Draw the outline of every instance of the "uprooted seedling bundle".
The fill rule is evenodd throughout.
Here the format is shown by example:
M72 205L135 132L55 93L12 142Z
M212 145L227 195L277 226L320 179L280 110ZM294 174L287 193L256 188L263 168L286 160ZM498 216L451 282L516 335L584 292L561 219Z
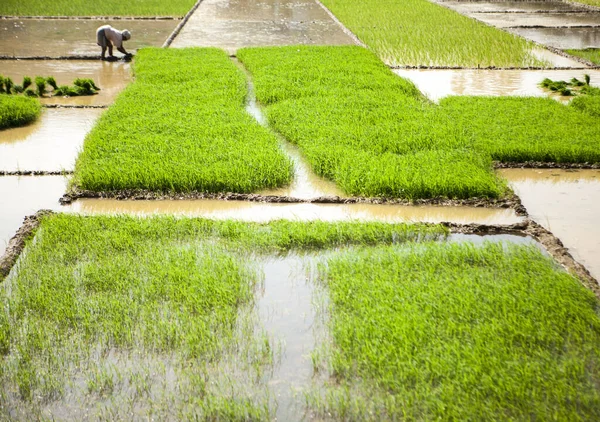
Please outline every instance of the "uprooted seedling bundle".
M576 78L572 78L569 82L565 81L554 81L546 77L540 84L541 87L549 89L551 91L560 93L563 96L574 96L579 94L583 94L595 96L600 96L600 88L594 87L590 85L590 75L586 74L584 76L584 81L579 80Z
M58 96L84 96L96 94L100 89L91 78L79 78L75 79L72 86L66 85L58 86L54 77L45 77L37 76L33 81L29 76L25 76L23 80L22 85L14 84L11 78L0 76L0 93L9 94L22 94L31 97ZM48 91L49 86L52 90Z

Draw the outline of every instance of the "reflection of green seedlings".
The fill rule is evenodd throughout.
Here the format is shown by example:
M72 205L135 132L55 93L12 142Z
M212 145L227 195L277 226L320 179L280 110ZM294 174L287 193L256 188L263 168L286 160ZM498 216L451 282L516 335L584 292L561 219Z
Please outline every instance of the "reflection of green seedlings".
M55 91L58 87L56 81L54 77L50 76L51 77L46 78L46 81Z
M17 94L23 93L24 89L21 85L13 85L12 91Z
M88 78L78 78L73 81L75 86L79 86L88 90L100 90L100 88L96 86L93 80Z
M31 78L29 76L25 76L23 79L23 83L22 86L24 90L31 86L32 82Z
M24 91L24 95L28 96L29 97L38 97L38 94L34 91L30 89L28 89Z
M332 370L332 382L326 384L326 391L316 390L307 399L326 419L340 420L598 420L600 413L600 319L597 312L600 304L595 295L533 245L449 243L439 242L343 251L329 259L321 268L322 278L330 293L330 328L334 343L328 352L326 366Z
M23 126L30 123L38 118L41 112L41 106L39 101L19 96L12 96L0 95L0 129L6 129L4 128ZM0 351L2 348L2 333L0 328Z
M37 88L37 92L38 96L42 97L46 91L46 79L39 76L35 78L35 84Z

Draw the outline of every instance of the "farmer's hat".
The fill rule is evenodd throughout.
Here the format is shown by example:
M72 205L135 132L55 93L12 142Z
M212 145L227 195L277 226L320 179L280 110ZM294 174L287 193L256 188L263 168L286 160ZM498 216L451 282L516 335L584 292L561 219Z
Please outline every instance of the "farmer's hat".
M126 29L122 31L122 35L123 39L128 40L131 38L131 34L129 30Z

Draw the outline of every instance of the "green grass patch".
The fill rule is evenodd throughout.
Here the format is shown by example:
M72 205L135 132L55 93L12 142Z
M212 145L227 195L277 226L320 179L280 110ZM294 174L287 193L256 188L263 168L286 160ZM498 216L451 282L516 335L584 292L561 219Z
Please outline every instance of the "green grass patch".
M41 115L41 105L37 99L22 97L15 97L4 94L0 94L0 129L4 129L12 127L24 126L36 120Z
M83 150L78 159L73 181L77 187L97 191L132 189L177 192L234 192L247 193L262 189L278 187L289 183L292 175L292 165L279 148L277 139L270 131L256 122L244 109L247 92L245 75L221 49L143 49L137 55L134 62L135 82L126 88L109 110L103 114L94 128L85 139Z
M255 327L255 322L248 314L253 305L253 288L259 278L255 265L257 256L295 250L309 250L358 244L362 245L387 244L444 238L448 229L438 226L372 223L306 223L281 221L265 224L168 217L140 218L127 217L55 215L43 218L40 228L11 274L0 287L0 416L33 421L67 409L70 416L97 419L127 419L132 411L161 419L194 420L264 420L269 419L268 400L256 400L257 384L273 361L273 345Z
M184 16L194 4L196 0L174 0L166 2L159 0L130 0L125 2L118 0L108 0L101 2L92 2L85 0L57 0L40 2L36 0L3 0L0 6L0 15L25 16Z
M575 3L578 3L585 4L593 6L600 7L600 0L571 0Z
M600 65L600 49L596 48L589 48L585 49L578 50L572 49L564 50L569 54L583 58L588 60L595 64ZM600 5L600 2L597 3Z
M448 243L425 243L342 251L322 265L321 276L330 293L330 323L333 344L314 354L316 365L325 364L334 380L323 391L309 395L309 402L317 410L337 420L597 420L600 416L600 331L599 304L595 296L533 245Z
M542 66L545 65L532 54L533 44L521 38L462 15L456 12L426 0L392 0L384 2L376 0L323 0L324 4L353 32L380 57L387 63L391 65L463 66L468 67L519 67Z

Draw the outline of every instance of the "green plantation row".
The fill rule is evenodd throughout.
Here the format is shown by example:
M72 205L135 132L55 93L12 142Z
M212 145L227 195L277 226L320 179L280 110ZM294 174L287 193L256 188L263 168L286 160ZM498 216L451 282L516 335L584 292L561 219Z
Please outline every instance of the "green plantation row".
M394 75L370 51L357 47L284 47L240 50L237 55L252 74L259 102L265 105L270 124L292 142L298 144L316 173L333 180L346 192L353 195L422 198L436 197L463 198L482 196L499 197L505 193L505 185L492 171L492 161L521 162L531 160L549 162L600 162L600 121L591 113L581 112L592 108L566 106L548 98L486 97L447 97L438 106L426 100L411 83Z
M217 49L184 49L180 50L144 49L138 53L134 64L135 82L129 85L86 137L83 150L77 161L74 183L81 188L99 191L121 189L148 189L158 191L247 192L284 185L291 180L292 164L280 150L275 136L255 121L244 109L247 90L245 75L229 58L225 52Z
M167 217L146 218L58 215L44 217L35 238L0 290L0 419L50 419L65 405L74 417L121 419L136 411L162 419L241 420L271 420L274 416L264 384L237 391L238 383L265 377L274 365L273 346L244 310L253 309L253 288L260 279L255 263L263 257L312 251L321 255L318 277L330 297L324 317L332 336L312 352L315 372L323 365L332 371L324 394L318 385L306 386L307 403L317 415L339 419L468 420L521 419L597 420L600 415L600 323L597 298L532 245L446 243L447 229L440 226L372 223L275 222L264 224ZM222 378L233 355L236 369L249 367L251 378L233 376L233 385Z
M437 106L425 99L412 83L395 75L369 51L358 47L284 47L243 49L237 55L253 76L259 102L265 105L270 124L290 141L299 146L316 173L334 181L350 195L414 198L445 197L449 198L500 197L506 193L505 183L492 171L492 160L507 162L539 161L572 163L600 161L600 127L594 98L582 98L569 107L547 98L520 98L448 97ZM250 192L284 185L291 180L292 166L279 149L275 135L255 121L244 110L247 89L244 74L223 52L215 49L162 50L148 49L141 51L135 62L136 81L125 90L88 136L76 166L74 182L77 187L97 191L140 189L181 192Z
M41 112L41 106L38 100L33 98L11 96L0 94L0 129L22 126L26 125L36 120L39 116Z

